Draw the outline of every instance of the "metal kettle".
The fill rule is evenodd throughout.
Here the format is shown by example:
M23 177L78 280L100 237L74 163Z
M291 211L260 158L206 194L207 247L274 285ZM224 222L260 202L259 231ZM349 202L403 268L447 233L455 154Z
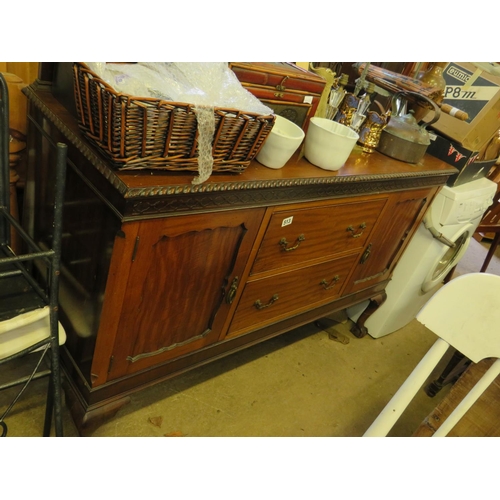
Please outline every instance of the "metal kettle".
M440 111L437 105L430 99L420 94L408 91L394 93L391 101L392 111L392 115L389 122L381 134L377 150L382 153L393 158L410 163L418 163L423 157L430 143L430 137L428 132L425 127L437 121L440 116ZM412 113L401 114L406 106L406 101L401 105L402 99L411 95L420 101L424 101L432 106L434 111L434 115L431 120L420 125L416 120Z

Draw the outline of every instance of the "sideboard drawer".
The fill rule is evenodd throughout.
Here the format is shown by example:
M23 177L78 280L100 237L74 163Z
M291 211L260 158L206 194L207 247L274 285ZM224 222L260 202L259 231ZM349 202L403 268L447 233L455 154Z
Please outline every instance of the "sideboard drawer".
M243 330L253 329L262 326L307 309L315 305L332 301L339 297L350 273L359 258L358 254L355 254L295 270L248 282L245 287L230 328L228 336L243 333Z
M278 269L318 259L325 259L341 252L345 253L362 250L383 208L387 201L387 197L375 200L337 203L324 206L294 209L277 209L271 218L251 272L252 275L267 271Z

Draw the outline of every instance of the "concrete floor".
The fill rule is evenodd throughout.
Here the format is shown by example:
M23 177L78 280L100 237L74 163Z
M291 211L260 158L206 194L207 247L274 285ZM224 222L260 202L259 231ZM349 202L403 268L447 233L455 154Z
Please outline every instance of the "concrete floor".
M311 324L132 395L131 402L120 410L115 417L88 435L97 437L112 436L168 436L267 436L352 437L361 436L434 341L436 337L415 320L403 329L380 339L368 337L358 339L349 332L350 322L337 314L338 323L333 327L350 341L346 344L330 339L328 333ZM46 379L32 383L7 420L10 436L39 436L42 430ZM445 388L435 398L430 398L422 391L410 405L391 432L390 436L409 436L449 390ZM487 252L487 244L473 240L455 275L478 271ZM65 407L64 424L66 436L79 436L68 412ZM14 390L0 392L0 409L5 408ZM495 256L487 272L500 274L500 258ZM20 371L23 366L15 366L12 371ZM10 375L2 367L2 377Z

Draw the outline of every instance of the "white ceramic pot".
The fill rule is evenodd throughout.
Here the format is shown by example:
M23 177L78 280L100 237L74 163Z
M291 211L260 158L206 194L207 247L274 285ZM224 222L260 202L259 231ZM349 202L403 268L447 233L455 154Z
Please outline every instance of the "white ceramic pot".
M308 161L321 168L328 170L339 170L345 163L353 149L359 137L359 135L347 126L324 118L313 117L310 121L308 130L305 140L305 147L304 154Z
M298 126L286 118L277 115L273 127L259 153L256 158L260 163L269 168L276 169L282 168L288 161L298 148L304 138L304 131Z

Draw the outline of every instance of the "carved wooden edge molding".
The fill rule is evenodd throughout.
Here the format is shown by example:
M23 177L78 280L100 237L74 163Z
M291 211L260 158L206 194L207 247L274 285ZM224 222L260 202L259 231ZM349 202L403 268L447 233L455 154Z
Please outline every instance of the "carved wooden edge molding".
M23 92L32 103L53 123L56 128L64 134L67 138L83 155L110 183L114 188L118 190L120 194L125 195L127 191L127 186L105 163L102 159L92 152L86 143L84 142L67 127L60 118L49 109L38 97L35 91L36 86L28 86L23 89Z
M133 198L153 196L170 196L203 193L213 193L239 191L267 189L311 186L315 188L319 186L333 185L337 186L352 185L359 185L365 182L370 182L371 186L375 182L381 182L416 178L414 173L407 173L386 174L378 175L357 175L346 177L329 177L274 180L213 182L207 184L197 185L176 185L141 188L132 188L127 190L126 198ZM446 172L440 171L438 172L430 172L420 173L421 178L430 178L434 179L455 173L454 171Z
M361 182L352 182L321 184L301 184L282 187L239 190L223 190L214 192L209 197L194 193L181 193L177 196L161 196L130 199L124 215L127 220L168 213L198 212L239 207L276 205L302 201L308 201L356 196L365 194L391 192L403 189L414 189L430 187L445 183L448 176L441 173L440 176L409 178L405 177L400 179L390 178L386 180L365 180Z
M347 177L327 177L269 180L229 181L219 182L215 181L215 173L210 182L200 185L185 184L139 188L129 188L101 158L95 154L81 138L74 134L38 97L34 89L29 86L22 90L34 104L71 142L111 184L123 197L130 200L141 198L137 203L138 207L146 203L144 198L155 197L184 197L188 195L196 195L208 193L232 193L248 191L258 191L288 188L308 188L309 194L305 196L323 197L317 192L318 186L329 191L322 196L361 194L378 190L389 191L407 187L428 186L440 181L455 173L455 169L450 166L450 171L433 171L414 173L410 172L372 175L355 175ZM157 206L158 199L150 202ZM274 199L275 190L269 200ZM333 190L328 189L333 185Z

